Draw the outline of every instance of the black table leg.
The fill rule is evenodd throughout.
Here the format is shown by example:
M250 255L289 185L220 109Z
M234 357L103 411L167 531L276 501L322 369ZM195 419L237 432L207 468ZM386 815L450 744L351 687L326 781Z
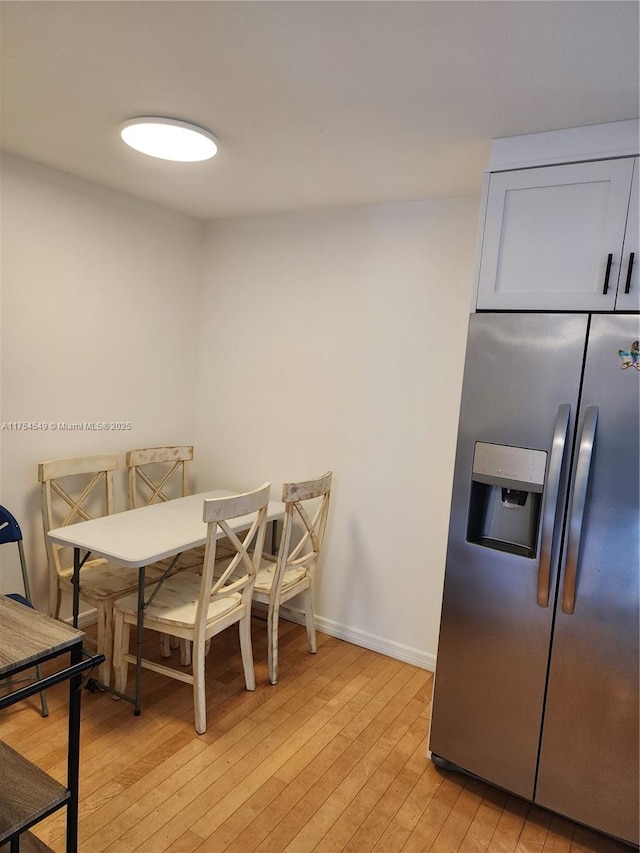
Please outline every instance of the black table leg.
M142 670L142 651L144 612L145 603L144 599L145 589L145 566L139 567L138 596L137 629L136 646L136 675L135 698L135 708L134 715L139 716L141 712L141 692Z
M68 732L68 761L67 784L70 794L70 798L67 805L67 830L66 853L77 853L78 845L79 778L80 734L81 689L82 674L80 673L71 677L69 681L69 709ZM79 644L71 650L71 665L81 663L83 657L82 646Z
M80 549L77 547L74 548L74 565L72 582L73 620L73 627L77 629L78 625L79 605L79 579L81 563L80 556Z

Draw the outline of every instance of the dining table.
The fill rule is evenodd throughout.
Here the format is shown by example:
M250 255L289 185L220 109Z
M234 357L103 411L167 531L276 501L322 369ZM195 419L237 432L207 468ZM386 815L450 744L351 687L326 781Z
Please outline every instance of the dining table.
M47 534L55 545L72 547L74 552L73 571L73 625L77 628L82 587L81 580L81 568L90 556L102 557L114 565L138 569L138 596L135 679L135 692L133 696L120 693L94 679L90 684L132 702L136 716L141 714L142 657L142 643L144 611L165 575L153 586L145 588L145 567L206 544L208 527L203 518L204 500L237 495L233 491L217 489L203 492L84 521L51 530ZM267 523L275 526L285 515L285 503L273 500L268 502ZM250 514L229 521L229 526L236 532L248 529L253 519ZM217 538L223 538L224 534L220 529ZM272 535L272 545L275 540L275 531Z

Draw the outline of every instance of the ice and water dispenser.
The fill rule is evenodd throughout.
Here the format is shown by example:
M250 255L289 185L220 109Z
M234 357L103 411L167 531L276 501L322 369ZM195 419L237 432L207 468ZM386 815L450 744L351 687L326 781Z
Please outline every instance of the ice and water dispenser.
M547 456L547 452L517 447L480 442L475 442L467 534L467 541L483 546L531 558L536 556L541 507Z

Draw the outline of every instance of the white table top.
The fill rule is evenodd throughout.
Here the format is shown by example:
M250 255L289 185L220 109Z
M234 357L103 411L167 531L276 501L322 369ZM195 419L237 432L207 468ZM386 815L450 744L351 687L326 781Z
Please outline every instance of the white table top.
M226 490L214 490L82 522L51 530L48 534L52 541L59 545L77 547L126 567L138 568L206 543L207 525L202 519L205 499L229 496L236 493ZM278 501L269 501L266 520L270 522L284 518L285 504ZM251 516L242 516L230 522L231 529L240 530L248 528L251 522Z

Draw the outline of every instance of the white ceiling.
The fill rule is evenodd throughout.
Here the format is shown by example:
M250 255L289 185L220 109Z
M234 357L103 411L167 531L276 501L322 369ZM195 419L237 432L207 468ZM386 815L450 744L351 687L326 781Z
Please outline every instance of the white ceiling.
M492 138L639 117L639 6L636 0L347 0L69 0L2 0L0 7L1 43L2 147L10 152L200 218L477 194ZM209 128L220 140L219 156L202 164L175 164L149 158L127 148L119 139L120 122L135 115L162 115L185 119Z

